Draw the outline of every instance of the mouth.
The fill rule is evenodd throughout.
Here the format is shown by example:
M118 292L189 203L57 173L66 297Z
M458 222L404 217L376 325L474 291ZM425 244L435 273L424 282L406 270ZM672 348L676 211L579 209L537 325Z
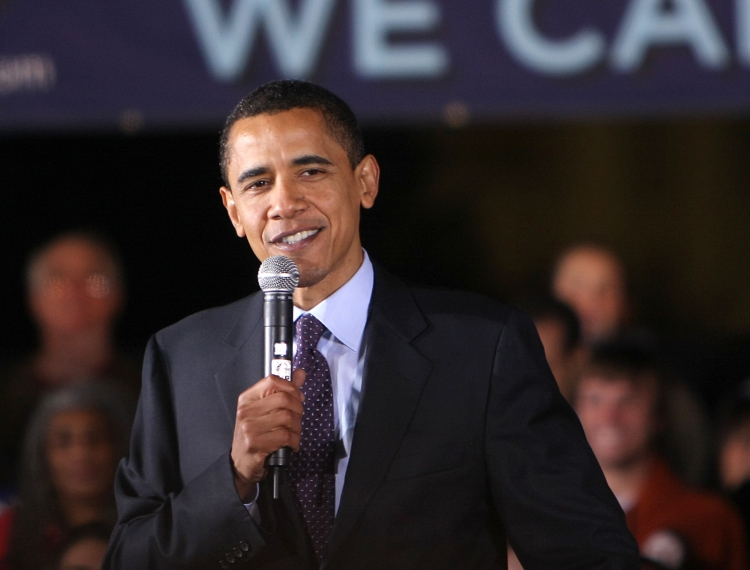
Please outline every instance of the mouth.
M272 240L272 243L276 245L295 245L309 239L318 234L321 230L321 228L317 228L315 229L303 230L287 234L282 234Z

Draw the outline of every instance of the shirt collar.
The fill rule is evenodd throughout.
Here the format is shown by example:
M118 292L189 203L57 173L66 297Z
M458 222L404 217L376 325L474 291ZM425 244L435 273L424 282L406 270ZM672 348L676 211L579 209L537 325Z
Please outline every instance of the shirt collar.
M303 311L295 306L293 316L295 322L302 314L309 313L316 317L339 341L355 352L359 352L366 323L373 288L374 276L373 266L366 251L363 249L364 259L359 269L344 285L309 311Z

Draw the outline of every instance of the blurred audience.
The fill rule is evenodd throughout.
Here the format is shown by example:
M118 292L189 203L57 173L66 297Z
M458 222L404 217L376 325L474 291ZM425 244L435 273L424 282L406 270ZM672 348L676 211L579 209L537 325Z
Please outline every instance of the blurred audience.
M59 562L54 570L100 570L107 550L110 532L108 527L100 523L90 523L72 530L69 538L62 550Z
M554 267L552 279L552 291L555 296L570 306L578 315L584 340L588 345L614 337L628 324L631 316L631 305L628 293L625 270L621 259L608 247L594 243L580 243L570 247L559 256Z
M582 344L579 320L574 311L565 303L551 297L538 297L522 304L521 308L530 315L533 320L543 345L547 361L563 396L570 402L581 367L585 359L586 350Z
M593 242L582 242L571 246L558 257L554 268L551 286L553 294L572 308L579 318L583 340L587 349L606 341L627 335L655 346L664 344L656 336L636 322L633 300L630 293L625 265L617 253L607 246ZM664 396L665 424L663 435L664 453L670 464L687 482L698 485L705 482L710 458L710 429L705 411L692 390L683 380L683 376L673 375ZM672 361L672 368L676 371L674 357L661 353L661 357Z
M687 486L672 471L658 450L658 441L665 428L667 386L657 360L651 351L637 343L615 340L594 349L577 387L574 402L588 440L603 470L607 480L626 514L628 526L638 542L643 556L669 568L704 568L708 570L738 570L746 568L747 559L743 523L737 511L720 497Z
M121 264L115 250L101 237L86 232L74 232L58 236L33 253L28 260L26 280L29 309L39 331L39 347L34 353L4 372L0 386L0 486L13 483L24 427L32 410L45 393L86 380L95 380L115 383L135 400L140 384L139 368L133 361L116 350L114 338L115 321L123 306L125 296Z
M130 423L130 415L118 391L100 384L79 384L48 395L40 404L32 416L24 442L22 461L22 480L20 493L14 505L0 516L0 570L52 570L73 529L94 522L111 529L116 519L113 488L114 475L118 461L126 452Z

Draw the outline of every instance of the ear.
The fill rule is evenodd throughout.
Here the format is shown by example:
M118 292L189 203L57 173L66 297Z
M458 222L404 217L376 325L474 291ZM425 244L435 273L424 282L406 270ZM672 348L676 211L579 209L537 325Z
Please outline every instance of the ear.
M241 221L236 207L231 189L223 186L220 189L223 204L227 211L230 219L234 227L238 237L245 237L245 231Z
M364 157L355 170L355 176L358 180L361 190L360 199L360 203L363 208L368 209L373 206L379 189L380 168L374 156L370 154Z

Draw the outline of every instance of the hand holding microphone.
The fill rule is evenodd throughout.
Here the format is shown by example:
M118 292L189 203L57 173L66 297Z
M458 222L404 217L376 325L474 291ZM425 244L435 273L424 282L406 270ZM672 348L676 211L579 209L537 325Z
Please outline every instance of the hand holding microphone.
M290 450L297 451L299 447L304 396L299 389L304 381L304 371L298 369L292 376L293 311L292 294L299 281L299 273L294 262L283 256L273 256L264 261L258 273L259 284L264 293L264 326L265 330L264 353L264 378L239 396L231 456L234 468L236 487L241 498L245 501L254 499L248 496L255 486L266 474L267 467L271 468L274 481L274 498L278 498L279 469L285 467L290 459Z

